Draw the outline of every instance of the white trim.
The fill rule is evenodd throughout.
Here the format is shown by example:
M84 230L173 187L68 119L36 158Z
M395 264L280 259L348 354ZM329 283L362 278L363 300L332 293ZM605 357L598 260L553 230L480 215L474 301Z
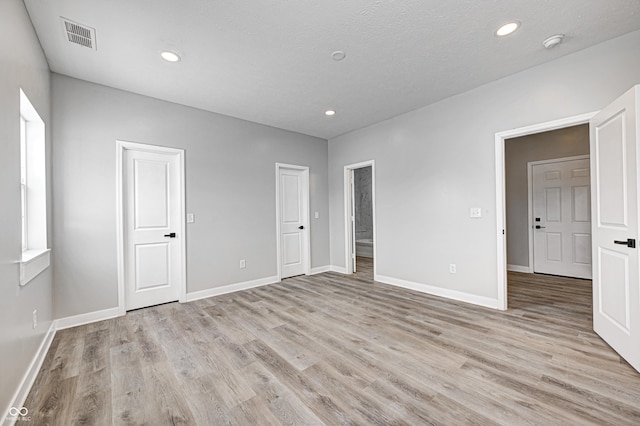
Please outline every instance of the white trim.
M180 193L180 234L183 238L179 238L180 254L182 266L181 281L179 292L179 302L186 302L187 281L186 274L186 219L185 150L176 148L116 140L116 212L117 234L117 269L118 291L118 305L119 315L123 315L126 311L125 304L125 288L124 227L124 199L125 193L124 189L123 170L124 151L128 149L149 152L159 152L178 156L179 169L178 173Z
M120 307L115 307L97 311L90 312L73 316L61 318L56 320L55 321L56 330L63 330L65 329L79 326L123 316L125 313L120 311Z
M124 193L123 189L124 183L123 174L124 146L121 142L116 141L116 215L116 239L117 273L118 297L118 306L119 314L123 316L126 312L125 305L125 264L124 259L125 255L124 246L124 199L123 201Z
M310 246L311 242L310 223L310 200L309 177L309 167L282 163L275 163L275 171L276 169L275 177L276 185L275 189L276 199L275 203L276 217L276 238L277 260L277 277L279 282L282 276L281 265L281 254L280 215L280 169L289 169L303 172L303 185L305 192L306 203L305 224L305 241L303 249L304 275L311 275L311 263Z
M496 209L497 262L497 287L498 293L497 304L497 308L501 310L507 310L506 247L506 239L505 164L504 151L506 139L554 130L587 123L597 112L591 112L583 114L514 129L498 132L495 135Z
M345 268L340 268L338 272L346 274L353 274L352 256L354 255L353 250L354 245L352 241L353 237L352 223L350 219L351 215L351 201L352 197L351 190L351 172L357 169L371 166L372 182L372 210L373 232L373 272L375 278L377 270L377 257L376 253L377 249L376 200L376 185L375 160L370 160L344 166L344 204L345 236Z
M349 274L346 268L341 266L331 265L330 266L330 271L333 272L343 274Z
M22 258L20 264L20 285L23 286L29 282L45 270L50 266L50 255L51 249L36 249L22 252Z
M533 271L532 267L527 266L517 265L508 264L507 266L507 270L509 271L525 273L533 273Z
M314 275L322 273L329 272L331 269L330 265L326 265L324 266L311 268L310 273L310 275Z
M197 300L216 296L259 287L280 282L281 281L278 276L273 276L255 280L227 285L219 287L215 287L210 289L188 293L186 296L187 302L189 302Z
M542 165L568 161L590 159L590 155L579 155L577 156L567 157L544 160L532 161L527 163L527 186L528 192L527 196L528 204L528 249L529 251L528 256L530 268L530 272L534 273L534 249L535 251L534 242L534 230L533 225L534 221L533 216L534 215L533 210L534 207L533 202L533 166Z
M1 424L15 425L16 419L8 420L9 411L11 407L22 407L35 381L56 333L56 328L55 321L52 321L50 326L22 379L12 399L12 403L5 413L3 414Z
M432 295L460 301L494 309L498 309L498 300L486 297L433 286L425 284L408 281L391 277L378 275L375 280L379 282L424 293Z

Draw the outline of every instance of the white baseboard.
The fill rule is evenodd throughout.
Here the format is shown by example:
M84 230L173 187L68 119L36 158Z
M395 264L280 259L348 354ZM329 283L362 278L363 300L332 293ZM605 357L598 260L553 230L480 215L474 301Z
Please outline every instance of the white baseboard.
M404 280L386 276L377 275L373 278L379 282L413 290L433 295L460 301L486 307L496 309L498 308L498 303L497 299L494 299L443 288Z
M346 267L343 267L334 265L330 265L329 267L331 272L334 272L343 274L347 274L347 270Z
M269 277L245 282L228 285L195 292L187 293L186 298L187 302L206 298L239 291L253 288L280 282L280 279L276 276Z
M525 266L508 264L507 266L507 270L510 271L526 273L533 273L533 272L529 266Z
M22 408L37 376L55 336L56 330L55 321L52 321L51 325L30 364L14 396L11 407ZM0 424L4 425L13 426L18 418L16 417L9 418L9 413L10 407L8 407L6 412L4 413Z
M57 319L55 322L56 330L61 330L82 325L113 318L124 315L124 313L117 307L103 310Z
M319 267L311 268L309 276L310 275L314 275L322 273L328 272L331 270L329 265Z

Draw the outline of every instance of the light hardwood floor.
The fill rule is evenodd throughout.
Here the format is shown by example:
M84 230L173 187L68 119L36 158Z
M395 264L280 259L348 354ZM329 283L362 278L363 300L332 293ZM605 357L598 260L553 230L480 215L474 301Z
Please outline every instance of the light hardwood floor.
M131 312L127 316L58 332L25 405L34 425L186 424L217 425L291 424L296 425L378 424L581 425L589 424L640 425L640 375L614 353L591 329L591 281L509 273L509 312L500 312L376 283L371 278L371 264L360 258L359 273L349 277L333 273L287 279L278 284L184 304L173 303Z

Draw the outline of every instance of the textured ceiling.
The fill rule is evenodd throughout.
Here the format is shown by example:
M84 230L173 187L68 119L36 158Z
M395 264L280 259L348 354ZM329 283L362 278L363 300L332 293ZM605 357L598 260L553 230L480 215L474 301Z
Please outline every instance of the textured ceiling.
M73 77L153 97L327 139L363 127L640 28L640 0L326 0L24 0L52 71ZM97 51L71 44L64 39L60 16L96 29ZM514 19L523 22L519 30L507 38L498 38L493 33L500 24ZM556 33L566 34L565 42L552 50L545 50L540 42ZM160 50L174 50L182 56L182 62L168 63L159 57ZM338 63L330 57L333 51L345 50L347 58ZM324 117L326 108L338 111L334 117Z

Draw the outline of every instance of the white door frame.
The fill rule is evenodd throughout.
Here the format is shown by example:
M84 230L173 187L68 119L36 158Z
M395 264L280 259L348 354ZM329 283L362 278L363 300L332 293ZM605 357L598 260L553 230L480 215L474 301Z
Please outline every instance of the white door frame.
M534 273L534 252L533 254L534 244L533 240L534 236L534 231L532 226L533 222L533 167L537 165L541 165L562 162L577 160L590 159L590 154L582 155L544 160L527 162L528 195L528 220L529 228L528 226L529 266L529 273ZM590 189L589 193L591 193Z
M351 216L352 195L350 177L353 170L366 167L371 166L372 170L372 209L373 231L373 263L374 281L377 276L377 251L376 201L376 189L375 160L371 160L348 165L344 167L344 203L345 233L345 266L346 274L353 274L352 252L354 245L352 240L353 234Z
M496 191L496 222L497 252L497 308L501 310L507 310L507 271L506 248L506 210L505 167L505 142L507 139L539 133L555 130L587 123L597 112L591 112L583 114L541 123L504 131L498 132L495 135Z
M277 280L281 281L282 277L281 264L281 245L280 222L280 169L289 169L298 170L303 172L303 188L307 204L305 221L306 225L304 230L305 234L304 242L302 250L303 252L304 274L310 275L311 264L310 247L310 202L309 179L309 167L282 163L275 163L276 174L275 178L276 186L276 229L277 263Z
M185 192L185 151L181 149L116 140L116 214L117 236L117 270L118 292L118 310L120 315L124 315L126 311L125 304L125 240L124 236L125 210L126 183L124 179L124 172L125 168L123 163L125 150L135 150L178 155L179 171L178 169L180 194L180 226L179 231L182 238L179 238L179 247L182 266L182 273L179 291L179 302L186 302L186 228L185 221L186 215Z

